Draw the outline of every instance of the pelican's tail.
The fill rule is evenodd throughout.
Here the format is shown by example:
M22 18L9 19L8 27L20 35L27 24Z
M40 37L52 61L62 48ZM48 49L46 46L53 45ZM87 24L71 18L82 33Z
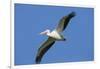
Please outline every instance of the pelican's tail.
M66 41L66 38L64 38L63 41Z

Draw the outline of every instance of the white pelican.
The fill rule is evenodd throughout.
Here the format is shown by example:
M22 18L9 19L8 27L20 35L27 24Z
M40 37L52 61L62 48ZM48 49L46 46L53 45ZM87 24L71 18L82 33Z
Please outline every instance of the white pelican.
M46 31L40 33L40 34L44 34L48 36L47 42L46 40L38 50L37 57L36 55L36 60L35 60L37 65L38 64L40 63L43 56L48 50L49 48L50 50L50 48L55 42L56 41L65 41L66 40L61 34L61 32L63 32L71 19L72 18L75 16L75 12L72 12L66 16L63 17L60 21L56 29L54 29L51 33L50 30L47 29Z

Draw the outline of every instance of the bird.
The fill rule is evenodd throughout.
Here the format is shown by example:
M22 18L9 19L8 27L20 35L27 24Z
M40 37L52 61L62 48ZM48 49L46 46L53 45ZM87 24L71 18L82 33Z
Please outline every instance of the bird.
M67 15L62 17L59 22L58 26L52 31L51 31L48 29L47 29L39 34L43 35L47 35L48 37L48 38L40 47L37 52L37 54L35 60L36 64L40 64L42 59L45 54L52 46L56 41L66 41L66 37L65 39L64 36L61 34L65 29L68 25L70 21L76 14L76 13L72 11L72 12Z

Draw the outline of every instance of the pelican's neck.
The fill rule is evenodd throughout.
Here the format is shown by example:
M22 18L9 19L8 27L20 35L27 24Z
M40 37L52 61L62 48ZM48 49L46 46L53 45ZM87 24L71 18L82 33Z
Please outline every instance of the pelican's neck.
M50 34L50 30L47 29L46 31L46 35L49 35Z

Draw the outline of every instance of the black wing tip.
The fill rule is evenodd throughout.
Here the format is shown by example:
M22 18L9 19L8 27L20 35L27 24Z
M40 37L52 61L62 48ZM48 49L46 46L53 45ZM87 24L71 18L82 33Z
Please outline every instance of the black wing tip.
M71 12L69 15L71 17L73 17L77 14L75 12Z
M36 61L35 59L36 64L40 64L41 60L39 57L36 57Z

